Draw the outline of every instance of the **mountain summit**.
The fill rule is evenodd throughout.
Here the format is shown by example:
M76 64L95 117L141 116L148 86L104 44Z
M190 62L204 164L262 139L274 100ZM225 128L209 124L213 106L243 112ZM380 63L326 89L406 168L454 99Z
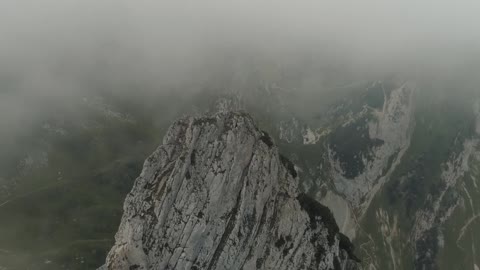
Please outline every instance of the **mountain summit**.
M348 238L341 234L330 210L298 190L298 179L295 165L279 154L276 146L268 134L259 130L250 116L244 113L224 112L210 116L181 119L172 125L164 138L163 143L146 161L142 172L125 200L123 217L113 246L102 269L347 269L357 269L357 259L353 253L353 246Z

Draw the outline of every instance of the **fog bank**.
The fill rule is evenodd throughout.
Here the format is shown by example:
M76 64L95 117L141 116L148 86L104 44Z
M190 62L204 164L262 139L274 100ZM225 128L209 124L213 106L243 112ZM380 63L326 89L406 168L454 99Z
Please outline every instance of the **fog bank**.
M3 0L0 4L0 130L11 133L18 127L34 121L39 108L82 97L86 91L91 91L100 85L119 93L143 90L186 89L190 86L204 83L239 60L269 61L275 66L293 69L309 61L321 66L336 66L341 72L366 77L394 73L417 77L448 74L467 70L473 74L478 65L480 45L479 16L480 2L474 1L265 1L170 1L82 0Z

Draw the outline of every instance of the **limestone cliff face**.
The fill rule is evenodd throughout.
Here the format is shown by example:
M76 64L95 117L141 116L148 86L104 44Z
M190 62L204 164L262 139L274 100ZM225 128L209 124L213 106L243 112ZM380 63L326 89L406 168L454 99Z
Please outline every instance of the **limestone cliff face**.
M405 83L398 88L393 90L387 95L384 90L384 102L382 110L365 108L364 112L369 112L374 116L365 124L368 131L368 137L371 142L367 143L363 142L363 145L368 145L366 153L354 153L356 161L363 169L350 175L345 171L344 166L350 170L355 167L355 164L347 163L342 164L342 160L338 159L338 153L333 150L329 150L330 163L333 170L332 174L334 179L335 188L338 193L343 195L348 200L350 205L358 212L363 214L369 206L372 199L388 179L390 173L394 170L409 146L411 129L413 125L413 94L415 87L412 83ZM362 136L362 134L352 134L348 136L356 137Z
M230 112L216 114L210 117L186 118L174 123L165 137L163 143L146 161L142 172L125 200L124 212L114 245L107 257L105 269L358 269L350 240L341 234L329 209L297 191L297 174L292 163L278 154L278 149L267 134L257 129L253 121L247 114Z

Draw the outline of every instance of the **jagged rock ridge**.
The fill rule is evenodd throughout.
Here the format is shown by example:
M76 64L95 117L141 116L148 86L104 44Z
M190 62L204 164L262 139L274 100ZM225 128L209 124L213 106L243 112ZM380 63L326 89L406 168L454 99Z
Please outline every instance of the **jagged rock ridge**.
M114 246L108 255L104 268L109 269L357 269L352 246L348 238L341 234L329 209L297 191L297 176L293 164L278 154L278 150L269 135L257 129L252 119L246 113L219 113L211 117L187 118L177 121L169 130L161 146L146 160L143 170L125 201L124 213Z

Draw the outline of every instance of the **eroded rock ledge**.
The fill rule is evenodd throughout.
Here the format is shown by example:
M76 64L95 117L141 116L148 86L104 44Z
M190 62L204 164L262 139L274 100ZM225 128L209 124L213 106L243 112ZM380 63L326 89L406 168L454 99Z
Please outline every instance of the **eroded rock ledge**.
M107 257L105 269L320 269L357 269L353 248L348 238L340 234L338 227L329 209L297 191L297 175L292 163L278 154L278 150L270 136L257 128L250 116L243 113L226 112L207 117L182 119L173 124L164 139L163 143L146 161L142 172L124 202L124 212L114 245Z

